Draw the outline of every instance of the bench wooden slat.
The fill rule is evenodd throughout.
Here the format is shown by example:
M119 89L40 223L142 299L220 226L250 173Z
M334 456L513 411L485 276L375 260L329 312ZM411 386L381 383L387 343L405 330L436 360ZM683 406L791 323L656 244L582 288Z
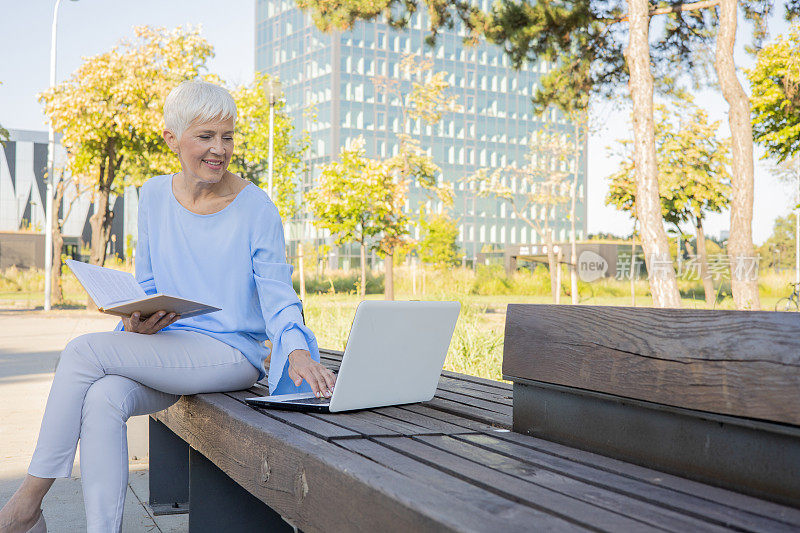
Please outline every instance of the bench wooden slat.
M479 488L468 482L453 476L448 475L433 467L422 463L374 442L365 440L340 441L339 445L394 470L401 472L408 477L456 499L497 521L495 527L486 531L528 532L534 530L574 531L583 529L574 524L554 516L529 507L519 505L512 499L507 499Z
M727 530L720 524L715 524L701 518L690 516L665 507L642 501L606 487L601 487L566 475L562 472L533 466L520 460L450 437L420 436L418 440L442 450L527 482L628 517L648 524L654 527L679 532L691 531L720 532Z
M509 417L512 413L512 404L504 404L474 396L451 391L444 388L438 388L435 394L435 397L460 403L481 409L490 413Z
M245 489L305 531L311 532L359 530L392 531L484 531L496 528L496 522L487 518L485 514L425 485L329 442L324 441L263 414L223 394L204 394L182 398L173 406L152 416L163 423L196 450L200 452Z
M433 432L437 432L443 434L457 434L475 431L475 429L470 429L433 417L428 414L421 413L398 407L385 407L372 410L382 415L408 422L427 428Z
M510 392L513 386L512 383L497 381L486 378L444 370L442 373L443 376L451 378L473 384L487 386L496 389Z
M267 416L274 418L282 422L324 439L329 440L337 438L348 438L359 437L362 435L342 427L316 418L306 413L291 411L283 411L272 409L261 409L248 406ZM252 393L244 391L238 391L225 394L243 403L245 398L252 397Z
M397 408L416 413L421 414L431 418L456 425L472 431L491 431L498 426L494 426L490 423L482 422L467 418L451 412L438 409L430 405L431 401L424 404L413 404L400 406ZM507 430L511 426L499 426Z
M507 441L495 436L488 435L465 434L454 436L457 440L467 442L536 468L546 469L560 475L568 476L654 505L723 526L755 531L795 531L798 524L791 524L769 517L764 517L727 504L728 498L713 502L688 492L678 492L660 485L625 476L612 472L539 451L534 448ZM650 471L657 477L661 473ZM726 491L728 496L734 495ZM534 441L540 440L529 437Z
M374 422L366 420L358 416L351 416L345 413L339 414L315 413L308 413L313 417L336 425L358 434L362 437L395 436L403 435L398 429L386 427L389 424L381 425L375 424Z
M509 304L507 313L503 369L504 377L534 380L691 409L800 425L800 314L784 313L641 308Z
M421 424L421 420L403 420L384 415L376 410L365 410L351 413L350 416L356 416L362 419L388 429L392 429L400 434L408 436L415 435L421 435L442 434L442 431L438 429L432 429Z
M663 530L586 502L522 480L421 442L417 439L403 438L380 438L376 441L390 448L471 483L483 489L507 498L514 498L531 507L576 523L585 527L611 531L663 531Z
M431 401L421 404L429 407L465 418L473 420L490 426L506 428L511 428L512 422L512 413L503 414L489 411L462 402L440 397L435 397Z
M684 478L576 448L550 441L513 432L485 432L490 436L552 455L578 464L612 473L635 480L674 491L685 496L696 497L713 504L721 504L727 507L737 509L741 512L779 521L800 529L800 510L769 501Z
M505 405L512 405L513 399L513 391L474 383L447 376L443 374L440 379L439 387L449 391L463 394L469 396L490 400Z

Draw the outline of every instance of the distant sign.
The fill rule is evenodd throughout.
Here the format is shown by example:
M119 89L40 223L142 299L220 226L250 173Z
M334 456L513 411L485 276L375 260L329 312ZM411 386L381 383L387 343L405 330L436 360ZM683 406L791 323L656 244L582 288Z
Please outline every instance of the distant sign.
M578 275L581 280L585 282L591 282L606 276L608 269L608 263L603 257L592 251L586 250L580 253L578 260Z

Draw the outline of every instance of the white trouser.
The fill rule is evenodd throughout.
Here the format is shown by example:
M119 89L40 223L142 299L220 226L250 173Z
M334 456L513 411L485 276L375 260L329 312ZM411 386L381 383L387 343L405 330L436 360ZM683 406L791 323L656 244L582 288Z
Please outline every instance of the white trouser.
M27 473L40 478L70 477L78 439L81 443L81 472L88 532L120 532L128 480L127 419L131 416L152 413L166 408L178 400L181 395L239 390L252 386L258 377L258 370L236 349L205 334L185 331L164 331L151 335L115 331L83 335L71 341L62 353L50 391L36 447Z

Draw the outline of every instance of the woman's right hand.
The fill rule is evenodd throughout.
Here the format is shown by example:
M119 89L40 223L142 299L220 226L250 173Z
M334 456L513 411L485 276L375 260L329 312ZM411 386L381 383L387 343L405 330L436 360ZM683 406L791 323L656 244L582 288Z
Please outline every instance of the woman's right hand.
M140 321L140 312L135 312L128 318L122 317L124 327L124 331L150 335L154 334L180 319L180 315L173 313L168 313L162 310L152 315L143 321Z

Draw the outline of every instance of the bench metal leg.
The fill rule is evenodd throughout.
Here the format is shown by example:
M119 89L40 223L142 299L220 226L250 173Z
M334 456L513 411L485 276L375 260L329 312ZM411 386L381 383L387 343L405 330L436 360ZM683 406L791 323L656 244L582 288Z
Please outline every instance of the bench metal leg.
M217 533L223 531L227 533L249 533L255 531L284 532L292 532L293 528L282 519L280 515L244 489L203 455L195 450L190 448L190 498L189 529L190 533Z
M185 513L189 512L189 447L187 443L177 436L161 422L149 417L149 504L155 515Z

